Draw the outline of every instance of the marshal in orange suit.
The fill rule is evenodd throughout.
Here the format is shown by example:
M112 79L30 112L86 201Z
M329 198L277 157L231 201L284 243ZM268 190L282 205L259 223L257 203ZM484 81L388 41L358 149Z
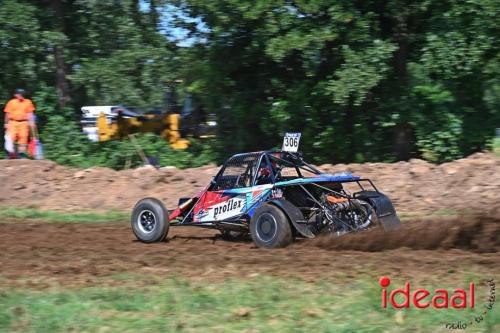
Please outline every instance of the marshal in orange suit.
M22 157L26 157L26 150L28 142L29 132L30 126L34 126L33 119L33 114L35 110L35 107L30 99L25 98L25 93L24 89L16 89L14 96L6 105L4 109L5 115L5 129L10 136L14 144L17 143L19 155Z

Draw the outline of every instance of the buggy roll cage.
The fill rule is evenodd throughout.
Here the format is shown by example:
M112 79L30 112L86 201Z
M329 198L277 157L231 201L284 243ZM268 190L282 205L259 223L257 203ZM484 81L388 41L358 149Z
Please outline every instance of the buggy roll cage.
M301 169L308 171L317 175L324 174L312 165L308 163L303 160L301 152L293 153L288 152L284 152L278 151L288 157L291 157L294 162L296 161L300 162L293 164L300 178L304 178L300 170ZM373 189L377 192L380 192L371 180L366 178L358 178L360 179L346 180L338 181L344 183L352 182L356 182L362 191L366 191L361 182L368 182ZM271 157L285 164L290 164L290 162L282 158L278 158L274 156ZM313 183L313 185L326 189L322 186ZM275 182L274 178L273 185ZM274 152L270 152L271 154Z
M278 162L291 167L295 168L299 177L296 178L304 178L300 170L304 170L320 176L324 174L316 168L304 161L300 152L295 153L280 151L264 151L260 152L255 152L236 154L226 160L224 164L213 178L207 190L210 191L218 190L211 188L218 184L218 180L227 168L229 163L236 158L255 157L256 164L247 166L245 172L249 171L249 168L254 169L255 172L249 172L252 176L251 182L249 186L255 186L258 176L258 169L264 160L269 167L272 162ZM226 221L194 222L185 222L201 198L197 198L193 205L184 216L181 222L176 223L176 225L188 225L211 228L215 225L240 225L236 222ZM361 182L368 182L375 191L375 192L380 193L371 180L366 178L353 178L335 181L341 183L350 183L355 182L362 191L366 191ZM275 172L274 168L270 168L270 184L275 185L279 171ZM310 184L341 196L346 197L348 196L313 182ZM307 195L312 197L314 201L318 200L305 188L303 184L296 185L282 185L285 186L299 186ZM354 193L354 198L356 197L356 193Z
M266 166L272 166L272 163L279 163L281 166L277 169L273 167L269 168L270 174L270 184L275 184L280 173L284 166L293 167L297 173L298 178L304 178L303 174L301 170L309 172L316 175L322 175L322 172L312 165L304 161L301 151L296 153L277 150L268 150L270 151L253 152L237 154L226 160L224 164L218 172L211 182L211 187L217 184L220 177L231 163L242 159L255 157L256 164L249 164L245 170L245 173L249 172L251 179L249 186L255 186L258 179L259 169L264 161ZM343 183L356 182L362 191L366 191L361 182L368 182L373 189L377 192L380 192L370 179L364 178L360 178L356 179L348 179L338 181Z
M255 165L249 165L245 171L245 173L250 170L251 179L250 186L254 186L258 177L258 169L264 160L266 166L271 166L272 164L277 162L290 167L294 168L299 176L298 178L304 178L300 170L301 168L311 173L319 175L321 172L313 166L307 163L302 159L302 155L300 152L294 153L277 150L278 151L267 151L243 153L234 155L225 161L223 166L213 178L211 184L216 185L220 177L231 163L232 162L258 155ZM274 168L269 168L270 174L271 184L275 184L278 173L281 169L277 172ZM282 157L275 156L277 155Z

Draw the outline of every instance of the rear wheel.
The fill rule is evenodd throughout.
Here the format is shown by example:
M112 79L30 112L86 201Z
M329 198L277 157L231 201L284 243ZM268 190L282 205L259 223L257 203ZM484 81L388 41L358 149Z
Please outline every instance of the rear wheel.
M368 202L361 200L356 200L355 205L356 203L356 209L355 211L357 215L357 220L356 226L357 230L361 230L370 228L374 227L378 225L378 219L376 215L375 211L372 206Z
M166 237L169 229L168 216L168 211L160 200L152 198L146 198L139 201L135 206L132 213L131 224L133 232L139 241L149 243L163 241Z
M283 211L277 207L269 204L264 204L256 210L251 219L250 224L250 230L251 236L254 242L258 247L273 248L285 247L290 244L293 240L291 227L287 217Z

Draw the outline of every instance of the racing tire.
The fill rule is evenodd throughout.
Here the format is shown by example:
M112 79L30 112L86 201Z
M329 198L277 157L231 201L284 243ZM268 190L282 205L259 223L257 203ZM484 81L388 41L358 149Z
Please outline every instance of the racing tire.
M163 241L167 236L169 229L168 212L164 205L160 200L153 198L146 198L139 201L132 210L131 224L133 232L138 240L145 243L150 243Z
M364 200L360 200L362 204L362 205L366 207L366 211L369 216L370 220L370 224L364 229L369 229L381 226L375 210L373 206L372 206L370 202Z
M253 241L257 247L266 248L276 248L285 247L290 244L293 240L292 228L288 219L284 212L279 208L273 205L268 204L264 204L256 210L251 219L250 224L250 233Z

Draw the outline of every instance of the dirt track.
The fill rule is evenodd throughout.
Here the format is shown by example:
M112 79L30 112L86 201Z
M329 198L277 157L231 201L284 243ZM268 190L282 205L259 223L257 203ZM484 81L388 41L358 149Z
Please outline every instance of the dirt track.
M500 278L500 261L497 256L500 246L500 218L467 218L461 222L457 219L407 221L404 228L396 233L383 233L376 229L338 239L301 240L286 249L270 250L257 249L250 241L230 242L220 239L215 231L182 227L172 228L167 242L153 244L143 244L135 240L128 225L124 223L92 224L53 224L29 221L9 221L0 225L0 260L1 274L0 285L27 285L44 288L55 282L71 286L111 284L121 283L112 277L123 273L144 276L149 284L167 277L187 277L198 280L219 281L228 277L249 277L261 275L296 277L310 281L329 280L339 283L359 277L376 278L383 274L418 280L459 280L468 274ZM448 232L439 232L443 226Z
M406 220L402 229L394 233L384 233L377 229L336 239L327 238L298 241L288 248L268 251L255 248L251 242L227 242L217 237L218 232L191 228L172 228L167 243L143 244L136 241L127 223L87 224L53 224L42 221L0 221L0 287L21 284L44 288L53 283L78 286L123 283L115 277L124 274L142 277L137 283L151 284L172 276L211 281L220 281L228 277L244 277L264 275L295 277L313 281L330 280L337 283L360 278L377 278L381 275L392 275L402 279L451 281L473 276L500 278L500 176L500 160L492 154L480 153L464 159L440 165L434 165L418 160L388 164L376 163L320 166L324 171L332 173L346 170L374 179L381 190L393 199L398 212L425 212L422 216L443 209L455 212L464 210L482 213L482 217L463 217ZM189 194L201 189L215 173L217 167L211 166L181 171L169 168L158 170L146 168L118 172L103 168L80 170L59 166L49 161L0 161L0 206L24 206L69 211L117 209L128 210L139 199L145 196L155 196L165 201L171 208L182 193Z

